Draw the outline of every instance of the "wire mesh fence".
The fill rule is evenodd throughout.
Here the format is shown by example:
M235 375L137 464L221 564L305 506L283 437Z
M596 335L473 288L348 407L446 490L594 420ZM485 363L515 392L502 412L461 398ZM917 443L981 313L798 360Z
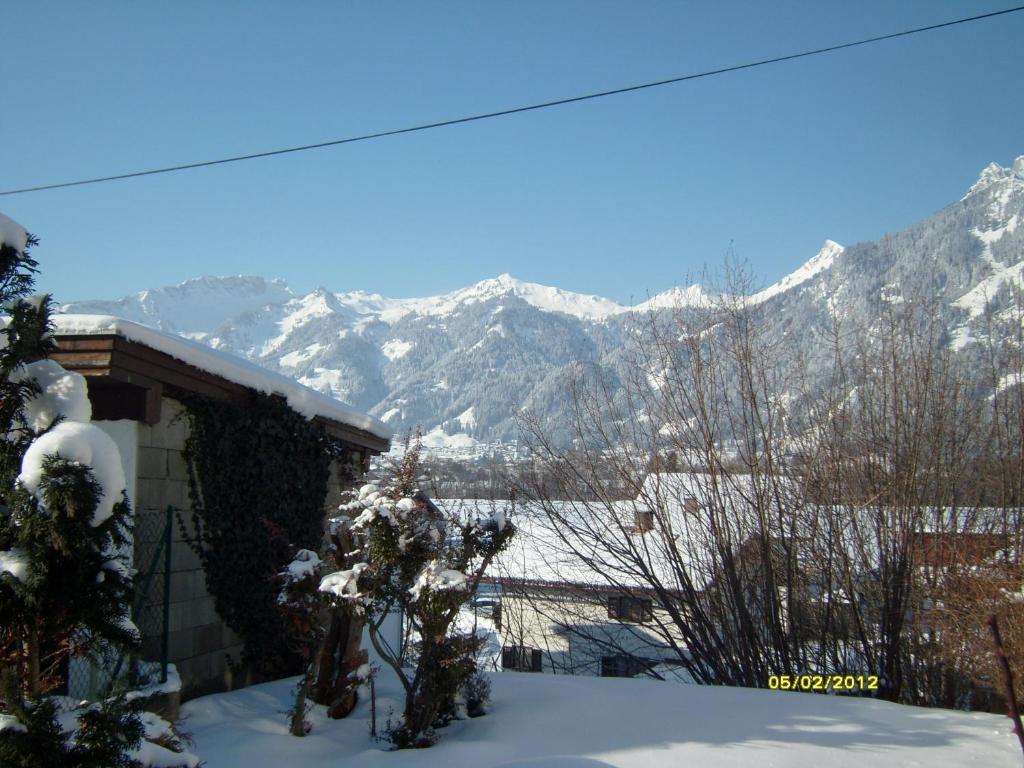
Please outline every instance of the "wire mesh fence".
M119 684L135 687L167 680L171 560L173 544L174 509L170 506L165 510L143 510L135 512L133 534L133 566L135 570L135 589L130 616L141 634L141 643L137 652L127 656L111 648L92 649L96 658L74 657L68 661L67 694L74 698L92 700L104 695Z

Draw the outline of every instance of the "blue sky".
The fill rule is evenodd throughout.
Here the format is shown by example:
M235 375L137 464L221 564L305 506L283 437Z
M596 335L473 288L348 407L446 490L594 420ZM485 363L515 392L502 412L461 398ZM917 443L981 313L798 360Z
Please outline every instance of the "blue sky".
M720 264L730 248L767 285L813 256L827 237L847 245L905 227L959 198L985 164L1023 154L1024 12L842 52L506 118L294 155L93 186L0 197L0 209L40 236L41 286L60 301L113 297L206 274L250 274L285 278L294 289L366 290L402 297L445 292L500 273L627 302L667 289ZM909 1L580 2L186 2L9 3L4 10L5 44L1 48L0 188L5 189L221 157L384 130L676 76L1010 7L1012 2Z

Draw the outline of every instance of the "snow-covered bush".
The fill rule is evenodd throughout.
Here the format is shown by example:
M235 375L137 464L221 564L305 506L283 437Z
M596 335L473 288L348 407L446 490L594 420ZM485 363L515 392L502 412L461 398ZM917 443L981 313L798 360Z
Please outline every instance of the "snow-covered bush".
M289 646L302 657L305 663L305 672L297 685L296 700L290 714L290 731L293 736L305 736L312 726L306 719L307 702L314 677L318 670L318 662L324 655L323 644L328 631L324 616L327 606L326 596L318 590L319 572L323 562L317 553L301 547L286 568L278 574L280 589L277 601L279 609L286 619Z
M133 580L123 552L128 543L128 505L124 495L125 479L118 450L111 439L92 423L84 378L44 358L54 349L50 325L50 297L24 298L31 290L36 264L26 253L35 240L0 214L0 300L9 316L0 321L0 679L0 764L26 766L85 766L196 765L196 758L176 752L177 740L162 731L157 738L172 749L149 741L148 725L122 695L90 704L47 695L63 684L66 664L74 655L97 659L103 649L131 649L139 642L138 631L128 616Z
M457 631L454 623L461 606L472 596L492 559L507 545L515 530L503 514L493 519L463 519L439 510L417 487L419 472L419 445L409 447L388 482L364 485L341 506L342 516L333 521L334 526L351 527L357 546L345 567L322 578L319 588L338 603L354 608L363 614L376 654L397 673L406 693L402 724L389 732L392 743L399 748L429 746L435 739L433 729L458 716L465 707L463 689L475 672L474 655L480 640ZM402 648L393 648L383 641L381 629L387 617L400 611L408 627Z
M468 717L475 717L484 715L490 702L491 694L491 687L490 678L481 671L476 671L464 682L461 692Z
M347 564L356 556L352 532L349 525L333 525L326 538L323 559L311 550L299 549L285 569L277 576L281 586L277 606L286 619L289 645L305 659L305 672L297 686L295 703L291 712L290 733L303 737L310 729L305 718L307 699L326 707L327 715L333 719L344 718L353 710L357 702L359 688L369 681L370 671L366 651L361 648L365 613L354 602L333 597L335 591L341 595L356 593L356 580L367 564L357 561L348 569Z

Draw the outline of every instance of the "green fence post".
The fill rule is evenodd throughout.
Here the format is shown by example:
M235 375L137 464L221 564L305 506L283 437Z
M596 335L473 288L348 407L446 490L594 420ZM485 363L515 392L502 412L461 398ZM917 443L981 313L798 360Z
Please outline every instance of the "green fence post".
M167 679L167 671L169 659L169 629L170 607L171 577L171 556L174 507L168 505L166 515L164 550L164 556L165 560L164 579L163 622L161 644L161 683L165 683Z
M137 590L137 594L130 615L133 622L138 622L146 596L150 594L150 590L161 554L165 556L164 626L162 635L161 660L162 665L161 682L166 682L166 670L168 661L170 576L170 547L172 539L172 524L174 508L168 505L163 532L149 565L146 570L141 590ZM119 675L125 659L123 655L118 657L117 661L111 676L111 690Z

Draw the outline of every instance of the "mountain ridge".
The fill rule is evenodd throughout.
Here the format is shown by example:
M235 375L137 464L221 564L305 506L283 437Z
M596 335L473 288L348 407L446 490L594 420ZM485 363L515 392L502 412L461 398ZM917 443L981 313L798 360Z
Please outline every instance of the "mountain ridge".
M168 325L168 317L160 312L161 305L175 300L191 312L199 297L208 304L214 296L229 295L243 303L248 295L255 302L250 309L264 309L267 305L292 301L303 302L316 295L363 316L378 316L386 322L393 322L409 314L442 316L456 310L460 304L484 302L512 294L542 311L557 312L586 320L599 321L621 314L673 306L708 306L720 297L697 282L684 288L672 287L636 304L626 305L607 298L522 280L506 272L448 293L422 297L393 298L360 290L337 292L321 286L304 295L294 293L283 278L266 278L254 275L199 276L171 286L144 289L134 294L111 300L81 300L60 305L63 312L110 314L110 309L118 309L134 322L148 318L157 327ZM833 258L844 250L837 242L826 240L821 250L798 268L775 283L745 298L756 303L802 282L828 266ZM185 326L197 322L193 313L188 322L172 322L173 326ZM181 332L175 327L163 327L173 332Z
M527 406L556 423L566 416L565 373L574 361L587 360L614 376L619 375L636 316L645 312L708 311L719 301L741 301L792 349L815 350L836 318L875 318L884 308L921 292L938 295L940 317L948 329L950 349L967 355L985 333L985 317L1009 319L1012 295L1024 279L1024 159L1022 155L1008 168L991 163L961 199L920 222L877 240L844 247L830 240L799 268L767 287L744 296L722 296L699 284L671 288L634 305L520 280L507 273L434 297L393 298L358 290L339 292L322 287L300 296L285 281L254 276L200 277L166 288L152 288L119 299L71 302L61 311L118 315L235 353L341 399L384 420L397 431L422 426L434 448L515 440L515 412Z

